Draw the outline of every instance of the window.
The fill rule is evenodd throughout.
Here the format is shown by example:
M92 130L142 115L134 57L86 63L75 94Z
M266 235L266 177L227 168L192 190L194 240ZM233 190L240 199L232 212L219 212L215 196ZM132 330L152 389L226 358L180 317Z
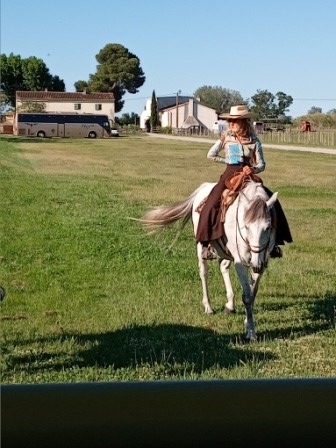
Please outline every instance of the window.
M95 104L95 110L98 111L102 110L102 104Z
M81 110L81 104L79 103L75 103L74 106L74 110Z

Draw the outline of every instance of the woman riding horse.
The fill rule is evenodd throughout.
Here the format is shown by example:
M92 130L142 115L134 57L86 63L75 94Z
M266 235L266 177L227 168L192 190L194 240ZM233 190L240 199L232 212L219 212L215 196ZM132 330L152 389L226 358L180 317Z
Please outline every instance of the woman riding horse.
M223 133L208 152L207 157L215 162L226 163L226 168L218 182L212 190L202 208L196 235L196 240L202 244L202 259L208 259L217 258L210 243L215 240L225 238L224 231L223 222L221 222L221 200L222 194L226 186L226 181L234 175L242 172L247 176L265 171L265 162L261 142L255 133L250 120L250 113L245 105L238 105L232 106L229 113L219 115L219 118L223 118L227 120L229 125L229 130ZM286 217L278 200L274 204L277 224L276 231L276 244L270 255L273 259L282 257L282 252L279 246L293 241ZM270 197L273 193L264 187ZM220 151L224 151L224 157L218 155Z

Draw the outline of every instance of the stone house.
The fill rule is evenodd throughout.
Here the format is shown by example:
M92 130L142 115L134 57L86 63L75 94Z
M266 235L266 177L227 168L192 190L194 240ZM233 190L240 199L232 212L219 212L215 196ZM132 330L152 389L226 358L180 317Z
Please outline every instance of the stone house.
M115 102L113 93L96 93L76 92L61 92L49 91L16 91L16 112L23 110L27 110L28 105L39 104L41 107L41 111L48 113L69 113L92 114L100 114L107 115L114 123L115 119Z

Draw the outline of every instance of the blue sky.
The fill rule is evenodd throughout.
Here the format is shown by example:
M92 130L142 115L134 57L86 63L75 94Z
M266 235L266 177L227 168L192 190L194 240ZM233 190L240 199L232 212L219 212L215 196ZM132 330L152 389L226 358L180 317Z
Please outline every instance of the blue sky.
M157 96L175 95L178 90L184 95L192 95L196 89L205 85L216 86L239 91L245 100L261 90L267 90L274 94L281 91L293 97L294 101L289 113L294 117L305 114L312 106L321 107L324 113L336 107L336 0L328 0L312 3L302 0L229 0L208 0L203 2L196 0L172 0L168 1L146 0L98 0L91 2L80 0L1 0L1 32L0 53L19 55L23 58L35 56L44 60L52 75L57 75L65 81L67 91L74 91L74 83L79 80L88 80L90 74L96 71L96 55L107 43L120 43L139 58L146 80L137 94L124 95L125 105L120 114L134 112L140 114L154 89Z

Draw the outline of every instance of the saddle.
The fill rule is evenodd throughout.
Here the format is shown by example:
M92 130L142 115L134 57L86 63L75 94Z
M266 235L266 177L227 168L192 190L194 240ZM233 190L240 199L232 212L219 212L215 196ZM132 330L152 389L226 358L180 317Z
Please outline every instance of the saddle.
M254 181L263 184L262 180L258 175L252 174L247 176L242 172L230 176L225 182L226 188L223 192L221 199L221 222L225 222L225 216L226 212L229 207L235 200L239 193L245 186L247 181L252 179ZM208 197L207 195L199 205L196 210L199 213L201 213L203 207Z

